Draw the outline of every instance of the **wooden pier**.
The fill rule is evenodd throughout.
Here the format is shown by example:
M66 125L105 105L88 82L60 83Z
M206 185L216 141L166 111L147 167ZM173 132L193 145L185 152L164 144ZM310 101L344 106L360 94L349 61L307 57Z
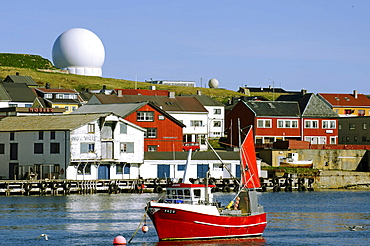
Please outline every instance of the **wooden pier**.
M114 180L8 180L0 181L0 196L21 195L57 195L80 194L84 194L107 193L111 194L124 193L160 193L164 191L167 184L172 183L171 179L157 179L136 179ZM312 185L314 182L314 178L278 178L265 179L261 178L261 185L260 192L271 191L277 192L280 191L313 191ZM209 178L209 184L215 185L212 192L237 192L239 188L238 180L230 178L219 179ZM204 179L189 179L193 183L204 183Z

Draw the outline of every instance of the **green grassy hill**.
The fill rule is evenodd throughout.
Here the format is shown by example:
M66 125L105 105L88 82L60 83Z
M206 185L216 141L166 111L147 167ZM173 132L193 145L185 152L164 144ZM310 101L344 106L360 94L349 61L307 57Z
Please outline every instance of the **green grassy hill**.
M50 61L37 55L18 54L0 53L0 79L4 78L8 75L14 75L18 72L20 75L31 76L41 87L48 83L53 87L76 89L78 92L85 88L94 89L100 89L104 84L109 89L121 88L122 89L134 89L135 87L139 89L148 89L151 84L143 82L137 82L128 80L99 77L85 76L70 74L60 73L58 69L54 67ZM201 90L202 94L209 96L220 102L225 103L230 98L244 95L240 93L223 89L217 89L194 87L196 88L174 86L156 85L156 89L161 89L173 91L178 95L181 94L196 94L197 90ZM257 93L252 96L257 96L261 95L269 99L273 96L265 93ZM278 95L275 92L275 99Z

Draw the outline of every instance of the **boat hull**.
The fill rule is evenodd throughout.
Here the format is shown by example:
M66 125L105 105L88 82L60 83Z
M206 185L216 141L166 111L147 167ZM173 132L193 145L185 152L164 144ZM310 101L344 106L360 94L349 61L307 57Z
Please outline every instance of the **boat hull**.
M184 210L171 206L167 207L162 205L157 205L150 202L148 209L148 214L152 221L158 234L159 240L173 240L206 239L229 238L240 238L261 236L266 226L266 214L262 213L255 215L218 215L206 214Z

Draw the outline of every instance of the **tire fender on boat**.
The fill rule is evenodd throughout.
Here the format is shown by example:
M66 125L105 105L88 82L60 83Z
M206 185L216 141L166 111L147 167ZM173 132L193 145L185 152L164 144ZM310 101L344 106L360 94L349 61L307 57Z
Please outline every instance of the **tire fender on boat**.
M24 186L25 191L28 192L32 189L32 184L30 183L25 183Z
M154 189L155 192L157 193L161 193L163 190L164 189L160 186L156 186Z
M230 187L227 185L223 187L222 191L225 192L230 192Z

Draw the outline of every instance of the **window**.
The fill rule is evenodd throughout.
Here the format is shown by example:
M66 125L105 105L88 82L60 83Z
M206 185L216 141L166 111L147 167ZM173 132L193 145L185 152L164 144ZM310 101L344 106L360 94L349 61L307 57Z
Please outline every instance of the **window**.
M153 152L157 151L157 145L148 145L148 152Z
M116 174L123 174L123 172L124 164L116 164Z
M221 121L214 121L213 126L214 127L221 127Z
M127 124L123 123L121 123L120 126L120 134L127 134Z
M95 133L95 124L88 124L88 133Z
M278 128L298 128L298 120L278 120Z
M365 110L358 110L358 116L365 116Z
M152 111L138 111L137 114L137 121L154 121L154 112Z
M257 122L257 127L260 128L271 128L271 120L269 119L258 119Z
M358 141L358 137L356 136L354 136L354 142L357 142Z
M345 109L344 112L346 115L349 115L353 113L355 111L351 109Z
M34 143L34 154L43 154L43 143Z
M134 153L134 143L132 142L127 142L125 143L120 143L120 152L123 153Z
M161 120L165 120L165 116L163 115L158 115L158 119Z
M32 107L32 104L25 104L25 107L30 108Z
M366 136L362 136L362 142L367 142L367 137Z
M214 109L214 114L219 114L217 115L221 114L221 109Z
M59 154L60 152L60 144L58 143L50 143L50 153L53 154Z
M367 128L367 123L363 123L363 130L366 130Z
M95 152L95 144L93 143L80 143L80 153L91 153Z
M52 99L52 94L48 93L49 94L44 94L44 98L48 99Z
M68 106L63 107L67 110L65 111L69 111L69 106Z
M330 144L336 144L336 137L330 137Z
M323 127L322 125L323 129L335 129L336 127L336 121L334 120L323 120Z
M177 168L178 171L185 171L186 165L178 165Z
M318 121L316 120L305 120L305 128L318 128Z
M50 139L55 139L55 131L51 131L50 134Z
M15 133L14 132L10 132L10 140L15 140Z
M342 125L340 124L338 124L338 130L342 130Z
M203 125L202 121L200 120L191 120L190 122L190 126L193 127L202 127Z
M355 123L350 123L349 126L349 130L355 130Z
M86 164L86 165L84 164L82 164L78 166L78 174L82 175L85 174L91 174L91 165Z
M147 130L145 134L145 138L156 138L157 136L157 128L147 128Z
M130 169L131 165L130 164L126 164L124 167L124 174L130 174Z
M57 94L56 97L58 99L64 99L64 95L62 94Z
M78 108L76 106L72 106L72 111L74 111Z
M4 154L5 152L5 144L0 144L0 154Z
M44 132L43 131L39 131L39 140L43 140L44 136Z

